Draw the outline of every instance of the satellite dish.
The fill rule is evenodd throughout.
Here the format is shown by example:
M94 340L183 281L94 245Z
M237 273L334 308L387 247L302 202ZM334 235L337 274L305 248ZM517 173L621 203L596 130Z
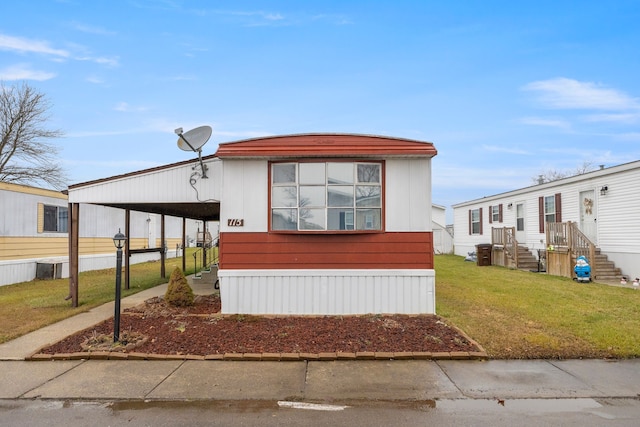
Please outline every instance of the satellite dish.
M202 171L202 178L206 179L206 166L203 164L201 155L202 149L211 136L212 132L212 127L204 125L193 129L183 134L183 129L179 128L175 129L175 133L179 136L177 143L178 147L183 150L197 152L199 157L200 167Z
M212 128L209 126L201 126L190 130L183 134L181 128L176 129L175 132L179 137L177 143L179 148L185 151L192 151L196 152L201 150L202 146L204 146L211 136L212 132Z

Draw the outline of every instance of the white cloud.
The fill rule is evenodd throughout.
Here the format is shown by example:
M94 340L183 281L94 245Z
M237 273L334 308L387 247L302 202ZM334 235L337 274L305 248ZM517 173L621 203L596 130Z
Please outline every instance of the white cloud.
M628 132L630 133L626 133L620 134L615 136L615 138L623 141L640 141L640 132Z
M524 124L529 125L549 127L557 128L565 130L571 130L571 124L565 120L552 118L530 117L525 117L518 120L518 122Z
M633 113L629 113L607 114L598 114L586 116L586 120L590 122L613 122L627 124L632 124L640 121L640 112Z
M4 50L15 51L23 53L37 53L55 56L55 57L66 58L70 57L70 53L67 50L57 49L50 47L48 42L36 40L31 40L24 38L16 37L0 34L0 50Z
M633 98L618 90L605 87L603 85L591 82L583 82L572 79L560 77L552 79L532 82L525 85L522 89L526 91L530 91L538 93L538 98L545 107L556 109L586 109L609 110L617 110L640 109L640 104L637 98Z
M0 80L12 81L19 80L26 80L45 81L56 77L56 74L48 72L33 70L26 64L15 64L17 65L10 66L0 70Z
M5 35L0 33L0 50L11 51L22 53L33 53L46 55L59 62L64 60L71 59L82 61L89 61L110 66L118 66L118 58L114 57L96 57L94 56L73 54L67 50L54 48L50 46L49 42ZM74 46L75 49L81 46Z
M99 84L101 84L105 82L104 79L101 78L96 76L88 76L85 80L90 83Z
M73 58L80 61L88 61L113 67L115 67L119 65L119 59L116 57L98 57L86 56L83 56L79 57Z
M149 108L143 107L134 107L129 104L126 102L119 102L114 108L114 110L124 112L141 112L149 110L147 109Z
M91 34L110 36L117 34L113 31L109 31L101 27L97 27L77 22L71 22L71 26L78 31Z
M530 151L516 148L502 146L488 145L483 145L482 147L485 151L505 153L509 154L528 155L532 154Z

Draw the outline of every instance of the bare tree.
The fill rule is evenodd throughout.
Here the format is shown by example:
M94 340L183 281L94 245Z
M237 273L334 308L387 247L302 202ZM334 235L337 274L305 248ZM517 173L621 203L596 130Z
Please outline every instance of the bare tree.
M572 176L581 175L590 172L594 170L593 162L585 161L574 170L566 171L552 170L552 169L545 171L541 172L538 176L532 178L532 182L535 184L541 184L554 181Z
M67 176L56 157L59 151L58 147L48 142L49 139L56 138L63 136L63 131L47 129L45 125L49 118L50 103L44 95L25 83L7 87L0 81L0 182L8 182L20 184L43 184L61 190L67 187Z

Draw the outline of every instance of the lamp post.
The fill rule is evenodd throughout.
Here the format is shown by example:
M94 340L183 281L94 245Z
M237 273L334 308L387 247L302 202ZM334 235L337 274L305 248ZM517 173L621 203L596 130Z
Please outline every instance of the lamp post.
M118 233L113 238L114 245L117 249L116 273L115 296L114 330L114 343L119 342L120 324L120 311L121 289L122 251L122 249L126 240L126 236L119 230Z

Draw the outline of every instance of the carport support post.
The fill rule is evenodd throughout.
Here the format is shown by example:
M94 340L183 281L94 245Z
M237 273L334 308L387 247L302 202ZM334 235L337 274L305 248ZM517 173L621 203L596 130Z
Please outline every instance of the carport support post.
M166 279L166 268L165 264L166 260L166 252L167 248L165 238L165 215L161 213L161 277Z
M186 270L186 219L184 216L182 219L182 271L185 272Z
M125 255L126 253L125 260L125 289L130 289L130 238L131 234L130 229L130 210L126 208L125 213L125 233L126 237L125 246Z
M79 203L69 203L68 216L68 240L69 262L69 294L66 299L71 299L72 307L78 307L78 290L79 268Z

